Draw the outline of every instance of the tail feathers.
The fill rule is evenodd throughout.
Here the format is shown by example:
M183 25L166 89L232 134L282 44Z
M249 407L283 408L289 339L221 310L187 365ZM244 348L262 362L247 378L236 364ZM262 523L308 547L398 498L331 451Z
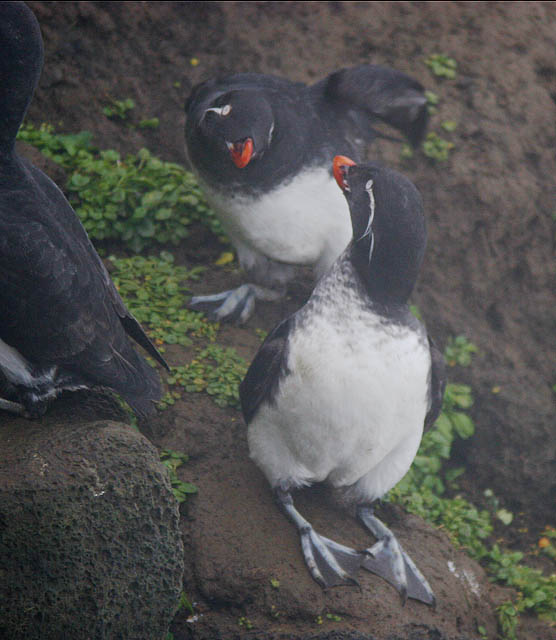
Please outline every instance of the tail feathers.
M105 382L100 384L112 389L121 395L131 407L138 416L145 417L155 412L155 405L160 399L162 395L162 385L157 371L140 355L130 345L123 353L115 351L111 368L110 385Z
M341 107L343 112L352 114L352 124L358 129L357 133L368 141L378 134L372 128L372 123L378 119L402 132L413 146L417 146L423 139L426 131L428 120L427 102L423 87L414 79L396 70L376 65L363 65L356 67L343 69L332 74L325 79L323 89L327 102Z
M162 393L162 386L158 373L133 347L122 328L119 328L108 345L104 335L97 335L95 340L77 355L56 363L31 365L19 352L0 341L0 346L5 347L0 352L0 396L22 404L29 415L41 415L52 401L64 390L72 391L97 387L109 389L121 395L139 416L148 416L154 412L156 402L160 400Z
M141 346L168 371L170 370L168 365L162 356L145 333L141 326L133 316L129 315L129 316L120 317L120 320L127 334L130 336Z
M99 387L116 392L127 402L138 416L145 417L152 414L155 410L155 405L160 399L162 395L162 385L158 373L133 347L122 330L121 336L110 345L100 339L88 349L80 354L79 362L73 359L60 365L60 379L62 375L74 379L80 379L84 381L87 388Z

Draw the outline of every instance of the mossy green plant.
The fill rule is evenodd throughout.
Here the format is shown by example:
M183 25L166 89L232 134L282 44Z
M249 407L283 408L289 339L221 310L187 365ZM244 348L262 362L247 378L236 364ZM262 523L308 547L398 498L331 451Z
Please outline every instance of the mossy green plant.
M457 365L465 367L471 365L472 356L478 352L477 346L467 340L466 336L461 335L454 337L450 337L445 348L444 354L447 366L453 367Z
M147 326L149 334L159 348L164 349L164 344L178 344L189 347L193 342L192 338L203 338L214 342L218 331L218 324L212 323L201 313L189 310L185 306L190 294L188 283L198 279L204 267L188 268L174 264L173 255L168 251L160 253L159 257L152 256L148 257L138 256L119 258L113 255L108 258L112 265L111 276L127 306L139 322Z
M403 505L406 509L445 531L450 537L455 546L462 548L485 567L491 579L517 589L516 601L503 603L498 609L499 625L502 637L508 640L515 640L520 613L528 612L551 624L556 624L556 574L548 575L523 563L524 556L523 552L503 550L497 543L491 544L490 539L494 530L492 515L487 509L479 509L458 493L457 479L465 471L461 467L444 470L443 465L451 456L453 443L457 437L465 439L472 436L475 428L472 419L466 412L472 405L473 401L471 390L468 386L459 384L448 384L442 411L433 429L424 435L419 451L409 472L389 493L387 499ZM471 363L470 355L477 350L465 338L449 341L444 357L449 361L466 367ZM501 511L496 502L495 517ZM546 536L543 546L550 544L550 539ZM447 496L449 490L453 495Z
M457 64L456 60L444 54L432 54L425 60L425 64L435 76L442 78L453 79L456 77L457 69Z
M427 107L429 115L434 115L437 111L437 107L439 103L440 99L437 93L430 90L425 90L424 94L427 101Z
M70 201L93 241L120 240L134 252L141 252L148 246L178 244L189 235L189 228L195 221L207 225L217 236L224 236L220 224L209 208L193 175L177 164L162 161L145 149L140 149L137 154L122 155L114 150L98 150L92 144L92 135L87 132L69 135L56 134L52 126L44 124L37 128L30 124L24 124L17 137L37 148L65 169L69 175L66 187Z
M189 482L185 482L180 480L177 474L177 469L189 460L188 454L167 449L160 451L160 459L164 466L167 468L173 492L178 503L184 502L188 496L197 493L198 489L195 485Z
M451 151L454 147L453 143L442 138L434 132L429 132L422 146L423 152L428 158L435 162L445 162L449 157Z
M134 109L135 105L134 101L130 97L125 99L121 100L112 99L108 105L103 108L103 112L106 117L111 118L123 120L128 117L128 112Z
M223 407L230 406L239 409L239 385L247 370L247 362L239 356L233 348L225 348L217 344L210 344L201 350L191 362L185 365L173 367L170 375L166 381L171 385L178 385L184 388L186 392L206 392L218 406Z

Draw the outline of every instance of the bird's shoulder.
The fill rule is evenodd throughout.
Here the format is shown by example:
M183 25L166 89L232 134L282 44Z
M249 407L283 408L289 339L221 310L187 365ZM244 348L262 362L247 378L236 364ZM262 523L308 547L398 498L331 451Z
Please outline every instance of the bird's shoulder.
M294 316L290 316L275 327L262 344L254 358L240 387L240 398L243 414L248 425L254 417L263 402L273 403L280 380L287 373L287 359L289 335L292 329L294 321Z

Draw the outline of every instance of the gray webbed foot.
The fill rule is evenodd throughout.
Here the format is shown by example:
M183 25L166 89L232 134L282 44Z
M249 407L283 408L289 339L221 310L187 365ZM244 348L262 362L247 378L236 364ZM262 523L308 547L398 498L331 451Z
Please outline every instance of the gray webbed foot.
M239 324L245 323L251 316L255 307L255 300L256 294L254 288L248 283L237 288L212 295L193 296L189 304L190 308L194 310L206 312L209 317L215 321L224 321L235 322Z
M313 578L324 588L342 585L357 585L358 583L355 577L366 556L365 552L360 552L335 542L315 532L311 524L299 514L293 505L293 501L289 492L278 489L276 493L277 500L288 517L296 526L300 534L303 554L308 568Z
M379 519L374 516L372 507L360 506L357 511L358 517L378 540L373 546L366 550L367 556L363 561L361 567L381 577L391 584L399 592L403 605L408 597L421 601L434 607L436 601L433 591L425 578L399 543L394 535Z

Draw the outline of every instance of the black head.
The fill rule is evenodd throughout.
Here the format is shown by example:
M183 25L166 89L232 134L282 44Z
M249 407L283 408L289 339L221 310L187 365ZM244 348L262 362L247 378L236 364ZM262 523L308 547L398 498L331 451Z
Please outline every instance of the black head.
M413 183L398 172L368 164L357 165L344 156L337 156L334 160L334 175L347 200L350 210L353 232L353 238L350 250L350 257L373 299L384 304L407 302L415 284L423 258L426 244L426 228L421 197Z
M225 92L211 90L210 85L193 93L187 104L186 139L190 159L197 168L208 170L212 174L231 176L235 173L248 171L264 155L272 141L274 126L273 112L270 103L262 91L250 88L238 88Z
M38 22L30 9L22 2L0 2L0 151L4 153L12 152L16 135L32 97L40 76L43 62L43 45Z

